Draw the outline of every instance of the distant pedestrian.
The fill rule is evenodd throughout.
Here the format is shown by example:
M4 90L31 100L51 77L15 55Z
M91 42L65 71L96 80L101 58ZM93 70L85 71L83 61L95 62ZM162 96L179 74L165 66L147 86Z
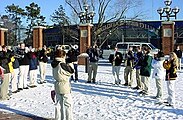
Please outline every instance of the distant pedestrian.
M17 60L21 57L17 54L17 50L20 48L14 47L13 46L13 52L12 50L13 54L13 55L15 59L15 61L13 63L13 69L14 69L12 74L12 78L11 85L12 93L16 93L19 92L18 87L18 79L19 75L18 77L19 73L19 61Z
M41 84L46 83L46 79L45 81L46 75L46 70L48 59L47 53L48 55L47 49L45 44L42 49L39 51L38 52L39 67L40 75L40 79L39 83Z
M96 83L96 78L98 66L99 56L99 51L97 46L95 45L94 44L93 48L86 49L88 50L86 51L89 56L89 62L88 75L88 79L87 83L92 83L90 82ZM93 73L93 77L92 75Z
M68 64L66 64L65 60L66 56L66 52L64 50L58 49L57 49L55 53L55 58L52 62L51 65L53 69L52 68L53 78L56 80L54 84L56 94L56 98L55 105L56 103L55 116L55 120L73 120L73 103L71 93L71 87L70 82L69 80L71 76L74 72L73 64L72 63ZM54 94L52 90L52 97L53 95Z
M30 51L29 53L30 55L29 72L29 81L30 79L29 87L34 88L32 87L37 87L36 83L37 85L37 71L38 67L36 66L38 66L37 53L35 52L35 48L29 47Z
M178 62L179 66L178 64L178 69L181 70L181 63L182 55L182 51L181 51L179 46L177 45L175 50L174 48L174 53L176 54L178 59Z
M20 43L20 48L18 50L18 52L17 52L20 57L18 58L19 64L20 65L19 68L20 71L19 76L18 86L18 90L28 89L27 79L28 77L29 67L29 63L30 57L28 51L29 53L29 49L27 46L26 48L24 43Z
M109 57L109 61L112 65L112 73L115 80L114 84L118 84L116 85L121 84L121 79L120 81L119 76L122 60L122 55L119 51L118 53L118 48L116 47L114 48L114 52L112 55L111 53Z
M132 46L131 48L130 46L127 54L125 54L125 63L124 76L125 82L124 86L130 86L130 88L133 82L133 78L132 77L134 69L133 70L134 64L134 54Z
M142 88L142 85L140 73L141 64L143 59L143 54L141 50L141 48L142 47L138 46L135 51L134 56L135 60L134 58L134 66L132 67L136 69L135 74L136 72L136 80L137 86L132 89L137 89L138 90Z
M140 72L142 84L142 91L138 92L143 95L148 95L149 89L149 81L151 73L151 67L152 69L151 64L152 60L152 56L149 55L150 51L150 48L146 47L143 47L143 55L144 53L143 59L141 65Z
M163 64L163 65L166 70L166 79L167 85L168 95L167 102L164 103L167 103L167 106L173 106L175 103L175 83L177 76L177 68L179 64L178 65L178 60L177 56L173 51L172 53L171 51L169 60L165 60Z
M13 70L12 61L13 63L12 59L13 59L10 53L6 51L8 50L7 49L6 45L3 45L2 47L2 51L0 51L0 58L1 74L1 78L2 82L0 88L0 100L9 100L10 98L8 88L9 90L9 86L11 78L11 73Z
M164 58L164 53L160 51L158 53L154 55L154 59L152 61L152 67L154 68L152 76L152 78L156 79L155 80L157 91L157 92L156 96L153 98L157 99L162 100L163 95L162 90L163 90L162 86L163 88L162 82L163 84L163 80L165 77L165 70L163 66Z
M68 51L67 55L67 59L69 63L73 63L75 72L73 73L75 73L73 78L73 75L72 74L71 79L72 80L76 82L78 82L78 55L80 54L78 49L78 45L74 45L74 47L73 45L69 51ZM74 78L75 76L75 80Z

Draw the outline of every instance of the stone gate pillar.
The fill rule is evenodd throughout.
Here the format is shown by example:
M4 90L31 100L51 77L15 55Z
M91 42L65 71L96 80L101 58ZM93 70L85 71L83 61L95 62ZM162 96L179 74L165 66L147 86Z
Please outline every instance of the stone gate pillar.
M42 48L44 43L43 40L43 29L45 29L45 27L41 26L37 26L33 27L33 48L38 48L36 49Z
M81 56L80 54L78 64L83 65L87 63L86 58L87 56L84 55L87 55L82 53L86 53L87 48L91 46L91 29L93 25L89 23L87 24L82 24L79 26L80 30L80 52ZM82 56L83 54L84 56Z
M162 49L165 55L167 55L174 50L174 28L175 22L167 21L169 22L162 22Z
M1 46L6 44L5 41L5 32L9 29L1 28L0 29L0 44Z

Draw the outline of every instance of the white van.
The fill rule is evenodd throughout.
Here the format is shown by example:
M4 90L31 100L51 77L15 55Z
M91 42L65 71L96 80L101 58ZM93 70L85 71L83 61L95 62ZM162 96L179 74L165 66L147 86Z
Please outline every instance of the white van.
M158 49L155 47L150 43L136 42L119 42L116 44L116 48L117 47L119 52L121 52L123 56L128 52L129 47L133 47L134 50L137 46L143 47L146 46L150 48L150 51L151 49L150 55L154 56L153 55L158 53L159 49Z

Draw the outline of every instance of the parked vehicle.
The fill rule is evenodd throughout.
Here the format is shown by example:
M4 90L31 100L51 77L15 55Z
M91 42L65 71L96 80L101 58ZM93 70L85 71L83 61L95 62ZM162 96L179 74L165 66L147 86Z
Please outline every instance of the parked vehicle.
M159 50L160 49L158 49L155 47L150 43L136 42L118 42L116 45L117 49L118 47L118 52L119 50L122 54L123 56L123 60L125 55L128 51L129 47L133 47L133 49L134 49L139 46L142 48L146 46L150 48L151 52L150 53L151 56L154 56L154 54L157 54Z
M151 50L150 54L153 56L155 55L153 54L155 54L160 50L155 47L150 43L136 42L118 42L116 45L116 46L118 49L118 51L122 53L123 57L124 60L125 55L127 52L129 48L129 47L133 47L133 49L134 49L139 46L142 47L146 46L150 48ZM112 49L106 49L108 50L103 50L103 56L102 54L103 58L108 59L109 55L112 54L113 54L114 50Z

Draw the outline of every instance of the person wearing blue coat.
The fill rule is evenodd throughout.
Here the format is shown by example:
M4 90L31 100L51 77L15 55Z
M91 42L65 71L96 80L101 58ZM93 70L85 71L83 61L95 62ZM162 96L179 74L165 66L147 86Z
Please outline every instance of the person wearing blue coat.
M142 88L142 84L140 74L141 63L143 58L143 54L141 50L141 48L139 45L136 49L134 56L135 60L134 61L134 67L132 67L136 69L136 73L135 71L136 75L136 80L137 86L132 89L137 89L138 90Z
M29 51L30 56L29 71L29 78L30 80L29 87L32 87L30 88L36 87L37 77L37 71L38 67L36 66L38 66L38 62L36 53L34 48L30 48L30 53Z

